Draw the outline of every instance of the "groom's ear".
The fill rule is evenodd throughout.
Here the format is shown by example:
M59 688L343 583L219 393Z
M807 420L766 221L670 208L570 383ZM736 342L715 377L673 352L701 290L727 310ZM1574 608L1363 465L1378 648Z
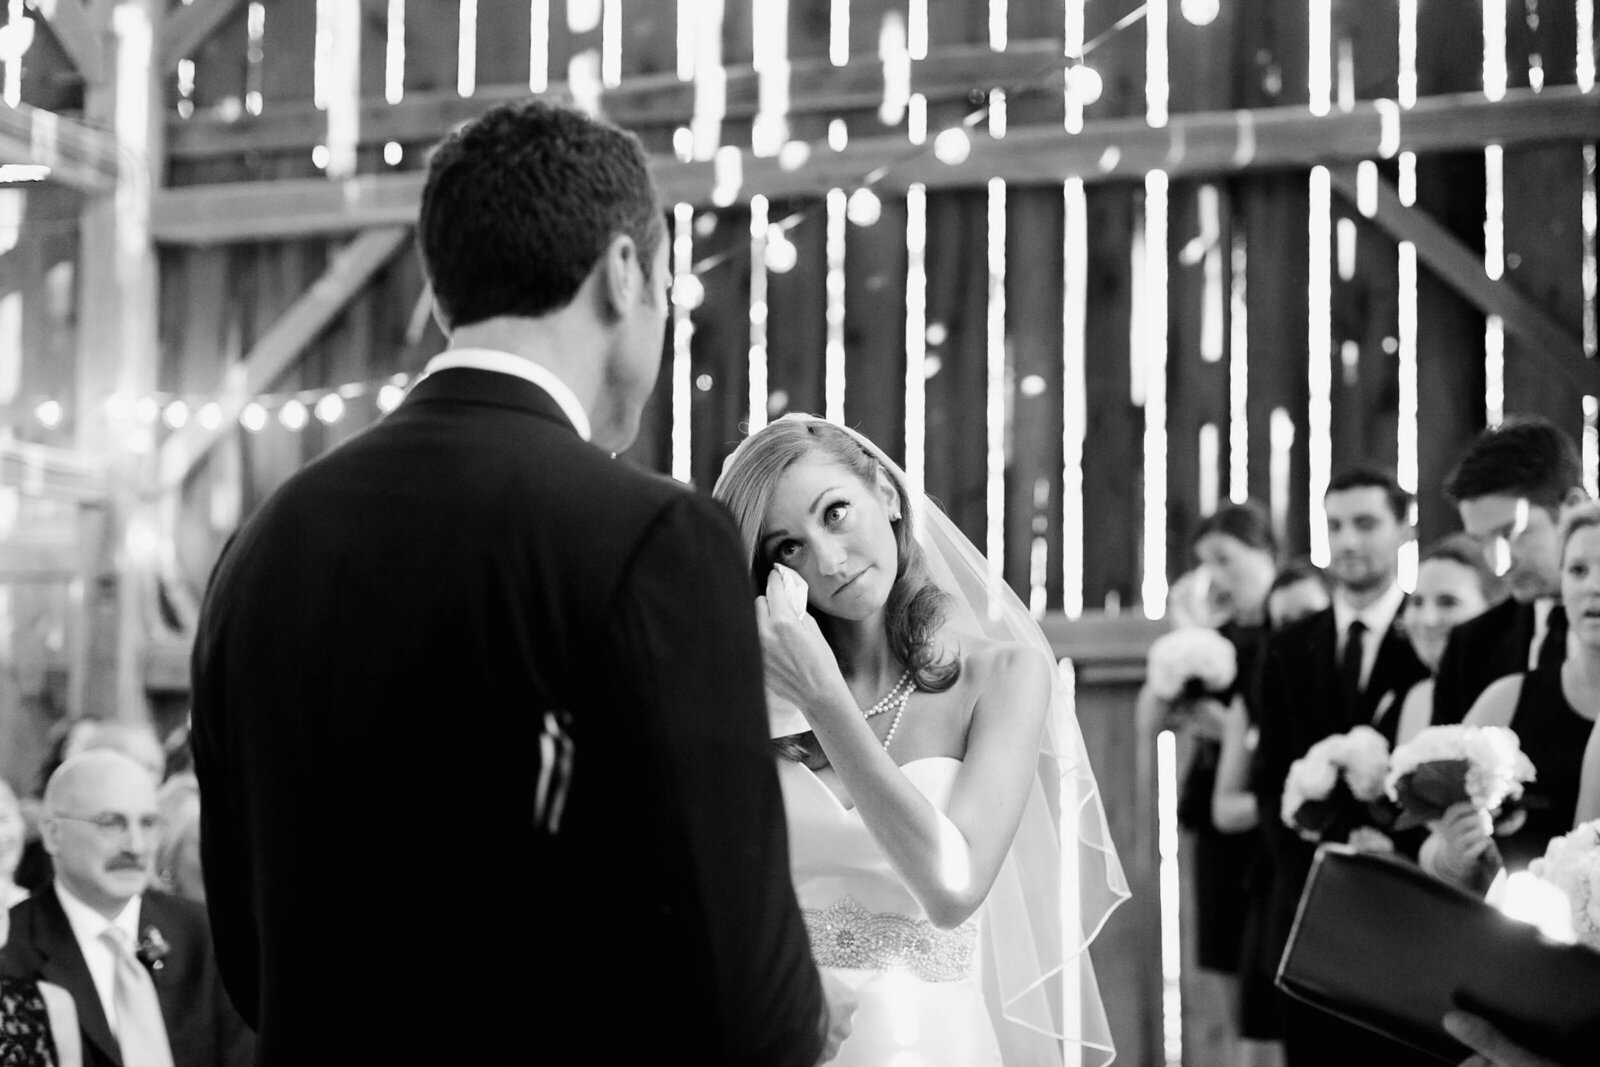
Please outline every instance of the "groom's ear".
M596 268L599 275L602 308L606 321L613 322L624 318L639 300L641 287L644 283L643 265L640 260L637 247L631 236L619 233L610 240Z

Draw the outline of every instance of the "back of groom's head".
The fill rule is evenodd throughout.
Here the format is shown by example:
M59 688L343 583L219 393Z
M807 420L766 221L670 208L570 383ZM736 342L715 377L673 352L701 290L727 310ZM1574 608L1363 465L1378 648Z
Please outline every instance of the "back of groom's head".
M646 155L636 136L567 108L536 100L499 106L445 138L431 155L420 209L418 239L425 270L447 330L502 316L538 317L568 306L613 238L623 234L633 239L647 277L665 230Z

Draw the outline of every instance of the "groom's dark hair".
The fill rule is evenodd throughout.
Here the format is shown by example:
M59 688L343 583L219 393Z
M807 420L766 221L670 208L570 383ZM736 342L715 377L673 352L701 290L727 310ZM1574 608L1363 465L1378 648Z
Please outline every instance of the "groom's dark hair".
M500 316L538 317L568 305L612 240L620 234L633 238L647 280L665 229L643 146L634 135L569 108L534 100L498 106L445 138L431 154L418 223L418 241L424 267L447 327L456 328Z

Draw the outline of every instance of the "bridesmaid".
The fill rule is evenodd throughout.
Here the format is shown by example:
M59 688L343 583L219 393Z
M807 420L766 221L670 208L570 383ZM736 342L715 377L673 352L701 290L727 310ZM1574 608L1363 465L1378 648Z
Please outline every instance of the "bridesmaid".
M1208 604L1223 619L1217 630L1234 645L1238 665L1234 685L1222 700L1203 699L1187 703L1163 701L1147 688L1139 696L1140 714L1146 729L1174 728L1188 730L1192 746L1180 793L1178 819L1192 837L1198 963L1208 998L1222 1003L1237 1032L1240 1013L1240 977L1247 910L1247 886L1262 846L1248 824L1223 827L1213 820L1213 800L1225 732L1231 713L1246 716L1246 699L1267 631L1267 603L1276 573L1276 545L1266 515L1254 505L1227 505L1202 520L1192 532L1190 543L1201 574L1207 583Z
M1506 594L1505 582L1490 569L1478 542L1459 532L1436 542L1421 554L1416 585L1403 613L1403 624L1420 661L1429 669L1430 676L1413 687L1403 701L1395 743L1405 743L1431 723L1435 679L1452 629L1498 603Z
M1468 725L1509 727L1517 734L1521 748L1534 765L1538 777L1524 789L1525 819L1520 827L1497 839L1486 819L1465 803L1450 808L1434 826L1420 856L1421 865L1439 878L1464 885L1475 885L1496 862L1513 873L1543 855L1550 838L1566 833L1580 816L1580 780L1586 751L1600 714L1600 504L1587 503L1571 508L1563 515L1557 536L1561 554L1561 599L1569 620L1565 661L1541 663L1535 670L1506 676L1488 686L1464 719Z

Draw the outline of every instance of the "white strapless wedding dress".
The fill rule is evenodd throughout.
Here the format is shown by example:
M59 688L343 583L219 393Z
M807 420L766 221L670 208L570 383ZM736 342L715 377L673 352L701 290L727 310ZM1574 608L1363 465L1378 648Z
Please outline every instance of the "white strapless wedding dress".
M855 990L859 1000L851 1034L833 1063L843 1067L1001 1067L1001 1055L977 974L978 918L954 930L936 929L894 871L855 810L844 806L833 791L805 765L781 759L779 766L787 818L793 879L816 961ZM948 756L914 760L901 768L909 780L941 811L945 809L962 761Z

